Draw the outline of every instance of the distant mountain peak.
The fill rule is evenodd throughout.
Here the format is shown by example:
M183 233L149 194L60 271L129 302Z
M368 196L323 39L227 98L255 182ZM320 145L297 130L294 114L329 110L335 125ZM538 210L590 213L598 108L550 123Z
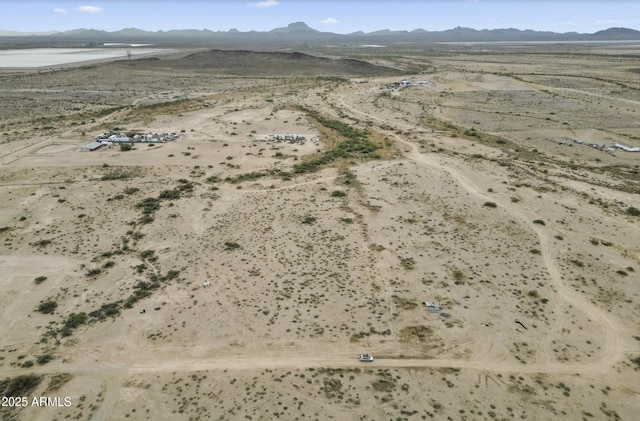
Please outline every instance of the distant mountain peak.
M277 28L274 29L268 32L272 33L286 33L301 32L314 33L318 33L319 31L309 27L306 23L302 22L296 22L290 23L287 27Z

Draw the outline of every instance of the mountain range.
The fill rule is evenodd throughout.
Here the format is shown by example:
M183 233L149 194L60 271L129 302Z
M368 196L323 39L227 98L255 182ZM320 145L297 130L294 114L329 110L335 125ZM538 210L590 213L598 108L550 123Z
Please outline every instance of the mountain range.
M524 30L512 28L479 30L470 28L458 27L442 31L431 31L420 29L409 31L395 31L386 29L367 33L360 31L348 34L339 34L313 29L303 22L297 22L268 31L250 31L244 32L233 29L226 31L197 30L193 29L158 31L146 31L135 28L127 28L113 32L91 29L78 29L54 33L24 33L0 30L0 43L10 38L15 42L20 39L42 42L139 42L147 42L167 44L188 42L197 44L218 41L261 42L302 42L306 43L323 42L352 43L441 42L554 41L607 41L640 40L640 31L627 28L611 28L590 34L573 32L561 33L546 31Z

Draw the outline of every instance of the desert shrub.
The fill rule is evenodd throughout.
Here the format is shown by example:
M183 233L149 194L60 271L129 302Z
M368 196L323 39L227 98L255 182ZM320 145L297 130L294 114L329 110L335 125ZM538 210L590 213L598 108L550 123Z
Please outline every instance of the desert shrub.
M107 269L112 267L115 266L115 262L113 261L108 261L104 263L102 267L103 268Z
M134 207L141 209L144 215L151 215L156 211L160 209L159 199L148 197L139 202Z
M543 220L537 219L533 221L534 224L545 225L545 222Z
M40 384L42 377L32 374L28 375L24 375L13 378L13 379L0 382L0 391L3 396L23 396L30 395L32 390L36 388Z
M57 302L52 299L48 299L48 300L43 302L38 305L37 310L39 312L43 314L50 314L54 312L57 307Z
M86 274L86 276L90 277L94 277L100 274L101 273L101 269L99 268L91 268Z
M454 279L460 281L458 280L462 280L465 278L464 273L460 270L457 269L453 271L453 275Z
M224 243L225 249L229 251L237 249L241 247L238 243L230 241L228 241Z
M305 215L302 220L302 223L305 224L313 224L316 220L316 218L310 215Z
M494 208L498 207L496 206L498 205L494 202L488 201L484 203L483 206Z
M535 249L530 249L530 253L535 254L541 254L541 251L538 249L537 249L533 248Z
M579 267L584 267L584 263L581 261L575 259L571 259L570 262Z
M180 191L178 190L172 189L174 190L165 190L160 193L159 198L159 199L166 200L172 200L179 199L180 197Z
M342 197L346 196L346 192L345 192L341 190L334 190L331 194L332 197Z
M122 171L113 171L103 175L100 179L102 181L120 180L125 179L131 178L133 175L130 173Z
M400 261L401 265L406 269L409 270L413 270L415 267L416 262L415 261L413 258L401 258Z
M87 319L87 314L83 312L79 313L72 313L68 316L66 320L65 319L64 327L71 328L71 329L76 328L85 323L86 323Z
M139 188L133 187L129 187L125 189L123 193L129 195L131 195L137 193L139 190Z
M133 144L129 143L121 143L119 144L120 148L120 151L131 151L133 148Z
M32 243L31 245L40 248L45 247L51 243L51 240L47 239L41 239L43 240L39 240Z
M154 250L145 250L140 253L140 258L146 260L153 262L157 260L157 257Z
M53 360L54 358L54 356L50 354L44 354L36 357L36 361L39 365L43 365Z
M634 207L630 207L627 209L627 213L632 216L640 216L640 210Z
M36 278L35 277L34 282L37 286L38 285L44 282L48 278L45 276L40 276Z
M114 317L120 314L120 301L104 304L97 310L90 312L89 316L96 319L103 319L107 317L114 316Z
M181 179L177 181L181 184L176 188L181 192L192 192L194 188L194 184L187 180Z
M153 222L154 221L154 217L150 215L144 215L139 219L140 224L149 224Z
M353 218L349 218L348 217L344 218L341 218L340 221L345 223L350 224L354 222Z

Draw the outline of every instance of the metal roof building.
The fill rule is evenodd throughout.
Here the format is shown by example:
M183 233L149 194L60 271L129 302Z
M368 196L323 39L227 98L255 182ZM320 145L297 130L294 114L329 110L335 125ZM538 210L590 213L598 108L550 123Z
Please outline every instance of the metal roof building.
M82 147L82 150L87 151L93 151L103 146L104 146L104 144L100 142L92 142L87 144Z

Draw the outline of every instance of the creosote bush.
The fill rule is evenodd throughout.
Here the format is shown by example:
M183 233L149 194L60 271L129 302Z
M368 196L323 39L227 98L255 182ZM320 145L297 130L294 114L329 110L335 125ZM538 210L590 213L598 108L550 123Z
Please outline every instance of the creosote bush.
M51 299L48 300L43 302L38 305L37 310L39 312L43 314L50 314L54 312L58 305L56 301L55 301Z
M44 282L48 278L45 276L40 276L36 278L35 277L34 282L37 286L38 285Z
M238 249L241 247L238 243L230 241L228 241L224 243L225 249L229 251Z

